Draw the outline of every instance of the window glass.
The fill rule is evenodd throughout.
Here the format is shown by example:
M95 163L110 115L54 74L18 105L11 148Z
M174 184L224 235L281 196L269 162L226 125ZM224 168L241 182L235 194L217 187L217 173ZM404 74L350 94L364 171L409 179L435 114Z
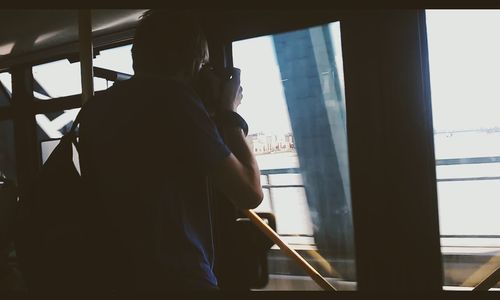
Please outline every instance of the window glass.
M122 46L100 51L94 60L93 63L95 67L99 67L123 73L133 75L134 73L132 65L133 65L132 57L131 52L132 44L128 45Z
M94 91L98 91L105 90L112 86L114 82L110 80L108 80L94 76L93 85L94 83Z
M81 108L76 108L67 110L49 113L42 114L38 114L35 116L37 127L37 132L39 141L42 140L60 138L69 131L73 123Z
M131 52L132 45L127 45L100 51L99 53L93 61L94 67L101 68L107 70L121 73L126 74L130 76L134 74L133 67L132 68L133 63L132 59ZM106 89L113 85L114 82L115 81L100 77L101 76L98 72L94 72L94 90L97 91Z
M249 124L248 144L254 152L261 171L262 184L265 195L263 203L255 210L261 212L271 212L275 215L278 233L291 247L295 249L338 289L355 290L355 269L347 153L347 137L345 121L345 106L339 22L291 32L233 42L233 65L241 69L241 82L243 89L243 99L238 111ZM265 290L321 290L295 262L274 246L268 254L270 281Z
M48 158L52 152L60 142L60 138L56 139L51 139L43 140L40 142L40 146L41 160L42 164L45 163ZM79 157L78 151L74 145L72 145L73 151L73 162L78 172L80 172Z
M82 93L80 62L71 63L66 59L39 65L33 67L34 85L34 96L42 100L78 94ZM132 45L126 45L97 52L93 61L94 67L130 75L134 75L132 64L131 49ZM113 85L114 81L107 78L101 77L100 73L94 71L94 90L98 91L106 89Z
M73 95L82 93L81 82L81 76L80 63L78 62L71 63L66 59L35 66L32 69L34 81L34 96L42 100Z
M42 164L46 161L49 156L59 142L60 138L69 131L81 108L77 108L73 109L43 114L38 114L35 116L37 127L37 138L40 149L40 160ZM73 145L73 160L78 170L79 170L79 163L78 154Z
M498 215L500 208L500 117L500 71L500 38L500 10L428 10L426 14L428 39L436 166L441 242L445 276L444 281L445 289L471 289L500 266L500 219ZM500 282L495 287L500 288Z
M12 90L12 81L11 74L7 72L3 72L5 73L0 73L0 85L1 83L0 90L0 107L2 106L6 106L10 105L10 101Z

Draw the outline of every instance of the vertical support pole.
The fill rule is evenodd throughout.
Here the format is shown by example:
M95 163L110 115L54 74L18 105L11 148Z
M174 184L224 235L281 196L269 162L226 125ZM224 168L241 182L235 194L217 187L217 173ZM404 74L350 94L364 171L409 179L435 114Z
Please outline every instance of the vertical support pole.
M91 9L79 10L79 34L80 56L80 61L82 89L82 104L84 104L88 99L94 95L93 76L93 51L92 34Z
M274 207L273 199L272 195L270 179L270 175L268 174L266 174L267 185L269 186L268 190L269 194L269 199L271 211L274 214L276 214Z
M33 80L32 69L30 65L20 65L15 67L11 70L12 76L12 106L14 113L14 138L15 144L18 185L20 192L20 199L24 198L25 189L35 177L40 165L37 136L36 123L33 108Z

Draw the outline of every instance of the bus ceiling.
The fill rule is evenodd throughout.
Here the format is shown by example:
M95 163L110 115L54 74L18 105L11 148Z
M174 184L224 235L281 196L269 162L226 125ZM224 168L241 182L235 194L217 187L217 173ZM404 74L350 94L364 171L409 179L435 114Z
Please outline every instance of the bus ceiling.
M38 62L44 59L72 53L78 53L78 10L0 10L0 70L18 64ZM94 46L97 47L122 40L132 39L133 35L133 30L140 16L144 13L145 9L101 9L92 11L92 33L94 40Z
M51 60L65 58L78 55L78 10L0 10L0 71L19 64L39 64ZM266 11L226 11L201 11L202 21L209 39L214 38L222 42L226 42L282 32L338 20L346 13L342 11L295 11L272 10ZM140 17L148 9L96 9L91 11L93 46L98 49L110 45L129 41L133 39L134 30Z

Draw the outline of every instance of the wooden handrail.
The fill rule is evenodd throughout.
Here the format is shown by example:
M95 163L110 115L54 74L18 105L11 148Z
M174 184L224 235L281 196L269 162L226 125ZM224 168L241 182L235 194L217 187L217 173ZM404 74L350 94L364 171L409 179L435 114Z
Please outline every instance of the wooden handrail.
M298 263L317 284L322 288L327 291L336 291L338 290L334 287L323 277L303 258L293 249L288 246L271 227L264 222L254 211L250 210L243 210L243 213L268 237L284 252L290 257Z
M488 290L497 284L500 280L500 266L493 272L483 280L475 287L474 287L473 291L486 291Z

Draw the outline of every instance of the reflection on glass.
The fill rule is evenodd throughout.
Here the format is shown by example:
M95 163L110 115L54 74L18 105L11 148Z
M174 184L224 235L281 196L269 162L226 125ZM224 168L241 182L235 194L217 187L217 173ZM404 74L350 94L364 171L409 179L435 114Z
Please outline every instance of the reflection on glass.
M500 84L500 58L498 54L500 50L500 40L496 37L500 35L500 11L496 10L483 11L479 10L430 10L426 11L433 114L434 135L441 242L445 276L444 281L445 289L471 289L488 276L492 271L500 266L500 220L498 213L500 209L500 120Z
M297 31L233 42L233 59L235 67L241 68L241 82L243 89L243 99L238 111L249 123L248 144L255 154L262 174L262 186L266 196L262 204L255 210L271 212L275 215L278 232L284 240L315 267L319 272L340 289L355 289L354 254L348 169L344 90L339 22ZM270 281L266 290L317 290L321 289L298 266L274 246L269 254Z

